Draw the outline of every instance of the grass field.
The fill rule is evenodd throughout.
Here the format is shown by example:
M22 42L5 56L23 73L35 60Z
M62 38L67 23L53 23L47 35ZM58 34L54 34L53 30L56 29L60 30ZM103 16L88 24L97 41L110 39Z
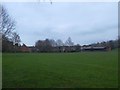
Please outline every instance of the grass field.
M3 78L3 84L2 82L3 88L17 87L18 89L19 87L24 88L71 88L114 88L118 86L118 56L117 51L112 51L110 52L92 52L72 53L16 53L18 54L4 53L3 56L2 66L3 72L2 71Z

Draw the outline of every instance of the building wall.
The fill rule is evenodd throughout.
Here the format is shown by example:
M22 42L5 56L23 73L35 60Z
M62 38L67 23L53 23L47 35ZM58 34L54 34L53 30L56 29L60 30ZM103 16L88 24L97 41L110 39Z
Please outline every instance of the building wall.
M31 52L31 50L26 46L21 46L20 51L23 52Z

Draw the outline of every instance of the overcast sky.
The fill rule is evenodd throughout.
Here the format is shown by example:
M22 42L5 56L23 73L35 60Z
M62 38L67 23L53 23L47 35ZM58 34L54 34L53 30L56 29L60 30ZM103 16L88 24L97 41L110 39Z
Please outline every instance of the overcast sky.
M77 43L81 44L79 45L87 44L104 41L117 39L118 33L118 3L112 2L102 3L98 2L98 3L93 2L89 3L88 2L86 3L78 2L80 3L62 3L58 2L60 3L53 3L52 5L49 3L4 3L4 5L8 11L8 12L13 19L17 22L16 26L16 30L19 34L21 38L22 42L20 43L24 43L27 45L34 45L37 40L43 40L47 38L56 40L58 39L62 39L60 40L64 41L69 37L71 37L73 42L76 44Z

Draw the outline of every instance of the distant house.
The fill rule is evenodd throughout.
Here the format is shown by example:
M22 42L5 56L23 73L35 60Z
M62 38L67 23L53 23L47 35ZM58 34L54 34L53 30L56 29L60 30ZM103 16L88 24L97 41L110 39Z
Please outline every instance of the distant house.
M75 52L76 51L76 47L74 46L63 46L64 52Z
M55 46L57 47L53 47L53 51L56 52L73 52L77 51L78 50L75 50L79 48L75 46ZM80 52L80 49L79 50Z
M95 47L89 46L87 47L81 47L81 51L106 51L111 50L107 47Z
M31 49L24 44L20 47L20 51L23 52L31 52Z
M36 47L32 46L27 47L30 49L30 52L38 52L39 51Z

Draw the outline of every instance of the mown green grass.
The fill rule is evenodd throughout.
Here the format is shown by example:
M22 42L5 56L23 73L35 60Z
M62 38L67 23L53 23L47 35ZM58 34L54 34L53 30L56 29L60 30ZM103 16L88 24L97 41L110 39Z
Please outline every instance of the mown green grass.
M10 87L14 88L18 87L16 88L114 88L118 86L118 56L117 51L112 51L110 52L92 52L72 53L18 53L14 54L8 53L3 53L2 70L3 68L2 76L3 74L3 84L2 82L3 88L10 88Z

